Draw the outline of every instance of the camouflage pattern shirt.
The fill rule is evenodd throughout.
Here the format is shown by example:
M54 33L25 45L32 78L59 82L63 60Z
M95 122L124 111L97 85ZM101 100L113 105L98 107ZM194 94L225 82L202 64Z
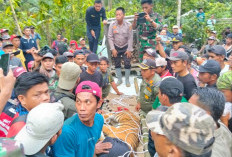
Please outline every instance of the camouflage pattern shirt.
M140 53L141 53L147 48L151 48L155 49L156 43L156 39L155 41L157 31L159 31L162 27L161 23L162 19L161 17L158 13L154 13L153 10L151 14L149 14L151 18L157 25L157 26L155 29L151 22L146 21L146 23L141 23L143 24L137 23L137 26L139 34L139 39Z
M153 78L149 83L144 81L144 79L142 82L140 86L140 91L138 99L138 101L141 105L141 110L147 114L148 112L152 110L152 106L155 101L157 94L158 96L159 85L161 81L161 79L159 75L157 74L155 74Z

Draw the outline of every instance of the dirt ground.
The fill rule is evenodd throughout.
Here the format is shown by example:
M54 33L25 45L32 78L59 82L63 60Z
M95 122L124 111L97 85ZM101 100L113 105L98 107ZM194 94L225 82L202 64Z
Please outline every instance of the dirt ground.
M121 97L115 94L110 93L108 97L107 96L107 100L109 100L108 105L108 110L115 111L119 110L118 109L118 107L124 107L128 109L128 110L132 112L136 112L135 109L136 104L137 106L136 96L121 96ZM139 145L136 151L137 152L143 152L143 147L141 143L139 143ZM135 157L145 157L145 156L147 157L147 155L142 154L144 153L140 153L135 155L137 156ZM121 91L124 93L126 93L126 91Z

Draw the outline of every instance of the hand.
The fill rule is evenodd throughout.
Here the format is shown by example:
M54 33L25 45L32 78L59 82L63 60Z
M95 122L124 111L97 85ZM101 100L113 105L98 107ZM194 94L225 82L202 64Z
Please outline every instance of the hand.
M230 113L228 113L224 116L221 116L220 121L221 119L222 123L228 127L228 123L230 118Z
M107 25L107 20L103 20L103 24L106 25Z
M161 42L161 37L159 36L156 37L156 42L159 43Z
M117 57L118 52L117 51L115 48L113 51L112 49L112 53L113 57Z
M26 51L26 53L30 54L32 52L30 48L29 50Z
M109 142L102 143L104 142L102 141L98 142L95 146L95 154L108 153L110 152L108 150L112 148L112 144Z
M138 111L141 109L141 104L139 102L136 106L135 110Z
M149 22L153 21L152 20L148 13L146 11L146 15L143 17Z
M91 35L96 39L95 33L94 30L91 30Z
M132 57L132 53L130 51L126 51L125 53L127 57L127 58L131 58Z
M123 95L123 93L121 92L117 92L117 95Z
M7 75L8 76L4 76L3 71L4 70L0 68L0 88L1 94L3 94L9 97L8 99L9 99L13 90L16 80L16 79L13 74L12 70L10 69Z
M137 21L139 16L138 12L137 14L136 12L134 15L134 21Z

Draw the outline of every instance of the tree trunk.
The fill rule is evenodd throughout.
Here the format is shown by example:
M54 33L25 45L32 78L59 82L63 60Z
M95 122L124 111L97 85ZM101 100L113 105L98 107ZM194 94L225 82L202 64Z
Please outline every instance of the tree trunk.
M12 3L12 0L9 0L10 6L12 11L13 17L15 21L16 27L17 25L18 32L22 37L23 35L21 31L21 29L19 25L15 11Z
M181 16L181 0L178 0L178 9L177 20L177 24L180 29Z
M108 0L108 10L109 12L112 8L112 0Z

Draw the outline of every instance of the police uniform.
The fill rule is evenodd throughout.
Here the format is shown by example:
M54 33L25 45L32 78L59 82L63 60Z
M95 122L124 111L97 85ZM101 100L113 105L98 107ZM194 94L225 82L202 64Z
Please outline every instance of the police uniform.
M147 23L141 23L141 24L137 22L137 24L136 28L138 28L139 34L139 44L140 48L139 51L141 55L142 53L143 55L143 51L147 48L151 48L155 49L156 47L156 35L157 31L161 29L161 23L162 19L160 15L158 13L154 13L153 10L149 15L154 22L155 22L157 26L155 29L151 22L147 21L145 22ZM140 55L140 59L141 58L143 57Z
M133 32L131 23L124 20L122 25L119 25L117 20L110 24L108 34L108 40L110 47L111 52L112 50L116 49L118 53L117 57L115 59L115 68L121 68L121 56L123 56L124 63L125 65L125 69L129 69L131 68L131 64L130 63L131 59L126 57L125 52L128 51L132 52L133 50Z

